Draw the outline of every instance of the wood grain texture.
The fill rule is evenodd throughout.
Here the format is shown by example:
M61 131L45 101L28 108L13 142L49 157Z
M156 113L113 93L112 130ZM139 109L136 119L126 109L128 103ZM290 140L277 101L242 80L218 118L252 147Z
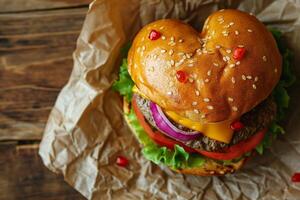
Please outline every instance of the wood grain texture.
M88 5L91 1L92 0L0 0L0 13L27 11L53 9L62 8L79 7Z
M37 145L23 145L21 146L11 143L9 144L4 144L0 145L0 199L7 200L56 200L71 199L82 200L85 198L73 189L66 183L64 181L62 177L54 174L44 167L37 153Z
M85 8L62 9L46 11L29 12L13 14L0 14L0 22L1 26L0 33L0 140L34 140L41 139L42 133L50 111L60 90L67 81L73 65L72 54L75 48L77 38L80 32L87 9Z

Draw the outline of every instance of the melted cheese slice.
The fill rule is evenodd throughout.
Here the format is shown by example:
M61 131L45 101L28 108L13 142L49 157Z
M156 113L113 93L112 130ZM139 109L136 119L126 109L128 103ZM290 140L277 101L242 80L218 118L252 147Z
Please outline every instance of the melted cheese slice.
M168 111L164 110L164 113L173 120L179 124L180 124L186 127L200 132L204 135L212 139L222 142L226 143L230 143L231 140L233 135L233 131L230 127L231 122L233 121L227 121L215 123L206 123L196 122L184 117L183 117L172 111ZM144 98L148 99L144 94L143 95L135 85L132 90L140 95Z
M206 123L196 122L191 120L187 118L185 118L172 111L164 111L170 118L179 124L180 124L186 127L200 132L204 135L215 140L220 141L226 143L230 143L231 140L233 135L233 131L230 127L231 121L220 122L216 123Z

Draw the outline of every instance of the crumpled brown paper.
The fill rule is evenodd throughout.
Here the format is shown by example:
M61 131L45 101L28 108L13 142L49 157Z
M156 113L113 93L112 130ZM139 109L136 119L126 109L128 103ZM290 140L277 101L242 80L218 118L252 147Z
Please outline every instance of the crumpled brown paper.
M291 110L285 125L287 133L273 144L272 149L263 155L255 158L236 174L223 177L201 177L177 174L164 167L155 165L144 159L140 152L140 147L135 138L123 120L121 101L117 94L109 88L117 77L120 61L120 47L127 41L131 39L142 26L157 19L166 18L178 18L189 23L199 30L207 16L214 10L231 7L251 12L268 25L279 28L284 32L290 47L294 50L297 64L300 60L300 2L283 0L279 1L261 0L254 1L250 0L245 1L181 0L98 0L91 4L74 52L74 68L68 83L61 92L51 113L39 151L45 165L54 172L63 174L66 181L88 199L216 199L300 199L300 185L291 182L290 177L296 171L300 171L300 107L298 103L300 99L300 86L299 82L292 90ZM128 168L121 168L115 165L115 158L121 154L129 158L130 164ZM297 75L300 75L300 66L295 66Z

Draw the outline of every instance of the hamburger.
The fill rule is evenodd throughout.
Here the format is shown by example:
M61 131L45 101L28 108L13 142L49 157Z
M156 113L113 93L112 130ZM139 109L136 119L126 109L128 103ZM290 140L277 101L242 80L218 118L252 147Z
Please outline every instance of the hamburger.
M294 78L290 72L289 60L290 56L288 49L275 44L281 40L280 32L274 30L272 34L262 23L253 16L241 11L228 9L215 12L208 17L200 33L189 25L178 20L166 19L155 21L143 27L136 35L129 49L128 54L121 67L119 80L114 83L113 88L123 94L123 106L125 119L143 147L143 153L146 158L157 164L162 164L182 173L205 176L232 173L241 168L248 158L256 152L262 153L264 148L270 146L270 141L285 131L277 123L282 119L283 111L288 105L289 98L285 89L292 84Z

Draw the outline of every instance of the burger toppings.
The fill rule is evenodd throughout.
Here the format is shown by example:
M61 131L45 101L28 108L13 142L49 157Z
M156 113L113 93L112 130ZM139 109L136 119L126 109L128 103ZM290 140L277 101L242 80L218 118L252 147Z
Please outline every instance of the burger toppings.
M126 167L128 164L128 159L126 157L122 156L118 156L116 162L117 165L122 167Z
M269 126L274 118L276 111L276 107L274 101L270 98L260 104L250 112L245 114L241 117L239 121L245 126L239 130L234 130L234 131L230 128L231 122L214 124L214 126L207 126L210 124L205 124L197 122L192 121L179 115L174 112L168 111L163 111L170 122L179 129L189 132L197 130L197 131L202 132L201 136L194 140L187 141L183 141L184 144L190 147L195 149L199 149L207 151L222 152L229 147L247 139L261 130ZM155 129L159 129L154 122L153 118L150 111L150 100L144 98L138 95L135 95L135 102L139 109L147 120ZM196 113L200 114L199 109Z
M150 111L155 124L158 129L165 134L172 138L180 141L184 141L193 140L201 136L201 133L197 131L186 131L179 129L170 122L161 109L158 105L152 102L150 102Z
M151 30L149 34L149 39L152 40L156 40L160 38L161 37L161 33L155 30Z
M234 122L230 125L231 129L235 130L233 131L238 131L242 129L243 127L244 129L244 124L243 123L239 121L236 121Z
M188 79L186 72L185 72L181 70L180 70L176 72L176 77L178 81L182 83L186 83Z
M236 47L234 50L233 54L233 58L236 60L241 60L244 56L246 52L246 49L243 47Z

